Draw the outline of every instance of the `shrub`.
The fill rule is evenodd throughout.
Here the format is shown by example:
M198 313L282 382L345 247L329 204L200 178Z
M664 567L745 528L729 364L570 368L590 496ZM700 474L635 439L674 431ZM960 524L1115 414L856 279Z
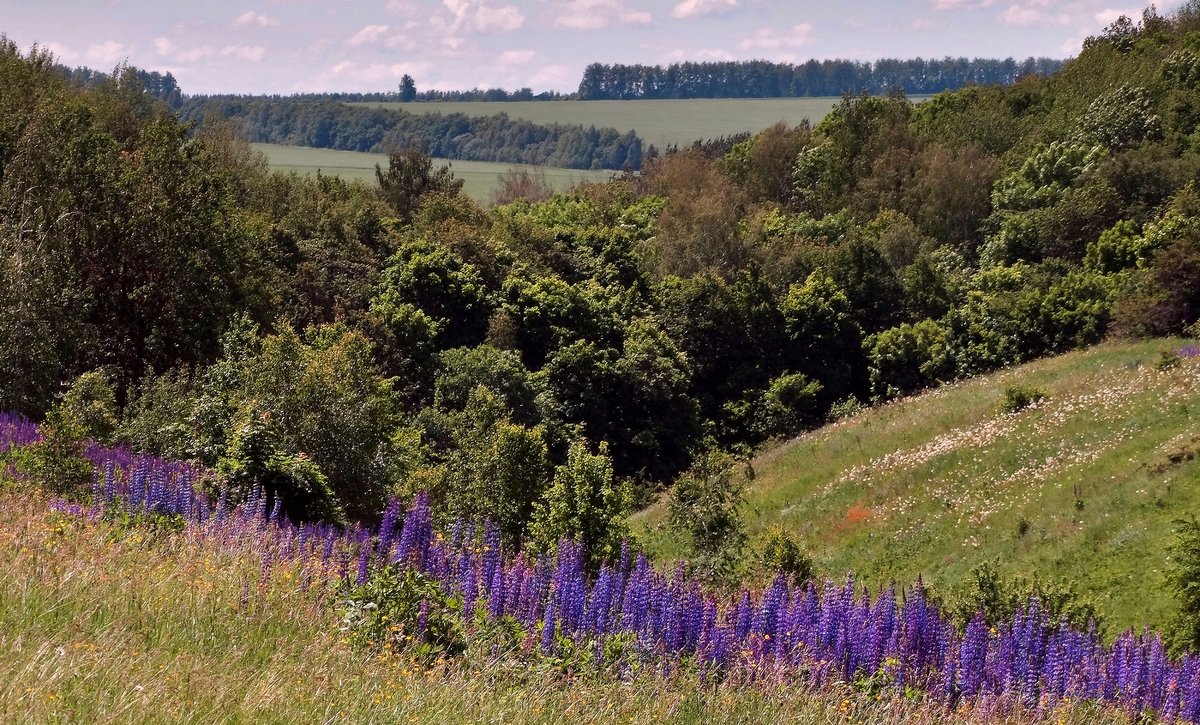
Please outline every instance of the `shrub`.
M1014 413L1025 409L1043 400L1046 396L1044 391L1039 388L1020 384L1007 386L1004 390L1000 406L1001 411L1005 413Z
M973 569L966 585L953 592L945 604L945 609L960 626L964 627L980 613L988 625L995 626L1011 619L1014 614L1028 605L1031 599L1036 599L1040 610L1045 614L1045 621L1056 623L1063 620L1082 630L1103 626L1093 602L1078 593L1067 580L1047 580L1003 577L994 564L985 563Z
M87 496L93 476L93 465L83 457L85 428L69 409L60 404L51 409L39 430L41 440L9 452L18 473L31 483L54 494L74 499L81 499Z
M1175 520L1175 542L1169 547L1170 567L1167 572L1167 581L1178 602L1178 610L1169 628L1171 643L1176 650L1194 650L1200 647L1200 522L1193 516L1190 520Z
M64 412L78 422L81 429L82 436L100 443L110 443L118 425L118 415L115 395L111 380L105 372L97 370L85 373L77 378L61 402Z
M406 654L419 661L427 663L438 658L458 655L465 650L466 644L461 622L463 605L460 599L447 594L437 582L425 574L397 563L375 569L363 583L347 587L342 604L342 628L353 645L383 651L389 654Z
M732 580L735 576L746 537L740 508L744 502L743 493L744 481L735 474L732 457L724 453L713 451L706 451L697 456L691 468L678 479L671 491L668 507L668 526L687 537L694 564L702 575L711 580L723 581Z
M777 525L770 529L763 543L759 556L760 564L768 571L779 572L787 575L797 582L805 582L814 576L814 567L811 558L807 556L798 543L786 530Z

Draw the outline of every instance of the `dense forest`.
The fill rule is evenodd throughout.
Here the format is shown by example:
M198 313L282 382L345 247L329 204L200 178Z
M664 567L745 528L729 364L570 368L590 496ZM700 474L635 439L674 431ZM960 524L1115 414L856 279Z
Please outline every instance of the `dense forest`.
M575 97L585 100L616 99L752 98L836 96L846 93L865 93L880 94L898 89L909 95L933 94L970 85L1008 85L1030 75L1049 75L1058 71L1065 61L1048 58L1007 59L947 58L883 59L872 62L844 60L810 60L801 64L747 61L687 62L657 66L592 63L586 69Z
M250 141L367 152L387 152L412 145L438 158L554 166L578 169L639 169L646 151L635 133L575 125L542 125L501 114L474 118L461 113L439 114L416 114L395 110L348 105L331 100L310 101L293 98L235 97L194 97L185 101L176 109L182 121L201 121L207 118L231 121L240 135Z
M654 158L639 173L535 202L518 200L486 210L461 194L454 176L413 149L393 154L377 185L272 173L227 126L189 131L130 69L86 88L67 82L48 54L0 44L0 351L0 408L48 421L48 429L203 463L235 498L260 485L295 519L375 520L388 495L428 491L436 515L487 515L511 544L580 536L588 543L611 542L629 508L676 480L681 512L703 509L726 452L739 455L870 403L1100 340L1105 336L1182 333L1200 314L1200 9L1190 4L1174 16L1115 22L1054 76L1027 76L1010 86L970 86L915 106L901 95L849 96L819 125L776 126L725 148L690 149ZM301 120L306 104L272 107L232 100L219 103L303 128L262 141L359 134L354 118L383 142L392 130L368 108ZM695 528L697 551L716 544Z

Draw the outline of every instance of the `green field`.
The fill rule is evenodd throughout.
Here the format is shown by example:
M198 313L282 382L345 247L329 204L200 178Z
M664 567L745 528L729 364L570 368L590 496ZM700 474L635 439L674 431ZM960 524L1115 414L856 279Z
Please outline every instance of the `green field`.
M1156 368L1160 353L1178 347L1183 341L1162 340L1137 343L1112 343L1040 361L889 404L798 438L758 457L747 493L751 538L776 523L795 534L824 576L842 577L851 570L873 587L923 578L937 591L963 583L974 566L991 560L1010 576L1066 577L1096 603L1112 634L1127 626L1164 625L1175 603L1163 580L1175 520L1200 511L1200 358L1192 358L1167 371ZM678 546L661 527L665 507L660 503L636 516L635 528L652 550L670 557ZM1016 414L1000 414L998 405L1006 386L1016 383L1040 387L1048 394L1044 403ZM1190 449L1198 460L1170 460L1185 455Z
M387 165L387 155L270 144L251 144L255 150L266 155L271 171L313 173L318 172L375 184L375 164ZM451 161L435 160L437 164L450 162L454 175L465 180L464 191L473 198L484 203L489 202L500 174L516 166L511 164L455 160ZM609 171L592 171L558 168L525 166L531 170L539 170L544 173L547 181L554 189L560 191L582 181L607 181L615 172Z
M471 116L488 116L500 113L541 124L580 124L586 126L611 127L623 132L634 129L643 141L663 149L669 144L686 145L698 139L708 139L743 132L757 132L781 120L793 126L806 118L815 123L841 101L838 97L758 99L709 99L594 101L369 103L364 105L404 110L413 113L461 113ZM913 97L914 102L925 97Z

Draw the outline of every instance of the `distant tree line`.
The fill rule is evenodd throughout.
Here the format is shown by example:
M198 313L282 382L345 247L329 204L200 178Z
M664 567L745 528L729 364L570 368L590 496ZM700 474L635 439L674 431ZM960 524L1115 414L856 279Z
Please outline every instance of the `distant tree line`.
M1058 71L1065 61L1056 59L1031 57L1024 60L945 57L941 59L881 59L872 63L838 59L821 61L814 59L798 64L763 61L688 62L659 66L592 63L586 68L576 96L580 100L621 99L758 98L834 96L846 93L882 93L898 88L909 94L932 94L969 85L1010 84L1027 75L1047 76Z
M119 66L115 77L120 78L128 70L146 92L173 109L182 103L184 96L173 75L169 72L163 73ZM71 85L86 88L93 88L111 81L114 76L112 74L81 66L73 68L57 64L56 68Z
M611 128L585 127L581 125L543 125L502 115L471 117L461 113L441 114L414 114L395 110L352 106L330 100L320 101L275 98L222 96L189 99L177 111L182 120L199 122L207 117L233 120L237 130L249 141L366 152L387 152L410 145L439 158L555 166L578 169L640 169L645 152L642 142L633 131L623 133Z

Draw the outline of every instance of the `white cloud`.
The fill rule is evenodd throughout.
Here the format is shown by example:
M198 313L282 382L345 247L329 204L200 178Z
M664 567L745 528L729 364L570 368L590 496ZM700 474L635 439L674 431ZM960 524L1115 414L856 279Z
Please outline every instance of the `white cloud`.
M442 20L441 25L452 35L464 30L486 33L491 32L509 32L519 29L524 24L525 16L513 5L492 6L483 0L443 0L443 5L450 11L452 19L448 25Z
M200 46L179 53L175 56L177 60L187 63L191 63L206 57L213 55L215 51L209 46Z
M1127 8L1123 9L1113 8L1106 8L1094 14L1095 21L1104 26L1110 25L1120 18L1121 16L1125 16L1136 22L1141 18L1141 8Z
M701 17L709 15L726 13L736 8L739 0L681 0L670 12L670 17L682 19Z
M698 60L711 61L726 61L735 59L734 55L723 49L705 49L694 51L679 49L672 50L668 57L671 61L694 61Z
M72 62L79 58L79 53L75 52L66 46L55 42L47 42L49 43L40 44L39 48L49 51L59 63L64 63Z
M761 28L740 42L739 47L746 50L757 49L770 50L799 47L810 42L813 29L812 23L801 23L784 32L770 28Z
M578 83L578 69L561 65L550 65L541 67L527 79L526 85L537 91L541 89L552 88L559 89L572 87Z
M108 40L103 43L90 45L85 52L85 57L88 62L100 67L110 67L127 58L131 48L113 40Z
M235 19L234 24L236 26L258 25L260 27L265 27L274 26L279 24L278 20L256 12L251 10L240 15Z
M557 26L581 30L595 30L617 25L650 24L653 18L649 12L628 9L621 0L571 0L560 7L554 22Z
M259 62L265 57L266 49L261 46L224 46L221 51L221 56L233 56L249 62Z
M352 46L357 46L369 43L373 43L389 30L389 25L369 25L364 27L348 39L348 43Z
M910 27L914 30L928 30L937 27L937 23L933 20L929 18L917 18L910 23Z
M941 10L972 9L977 9L990 7L995 4L998 0L930 0L930 4L936 9Z
M536 55L536 51L530 50L509 50L502 53L497 59L497 63L502 66L509 66L525 64L532 60Z
M1006 24L1019 26L1037 24L1044 25L1052 23L1062 25L1069 23L1070 19L1066 14L1053 15L1038 9L1035 5L1045 5L1044 0L1036 0L1029 5L1024 6L1015 4L1007 8L1000 16L1001 21Z
M167 56L176 50L175 44L169 39L165 37L157 37L152 42L158 56Z

